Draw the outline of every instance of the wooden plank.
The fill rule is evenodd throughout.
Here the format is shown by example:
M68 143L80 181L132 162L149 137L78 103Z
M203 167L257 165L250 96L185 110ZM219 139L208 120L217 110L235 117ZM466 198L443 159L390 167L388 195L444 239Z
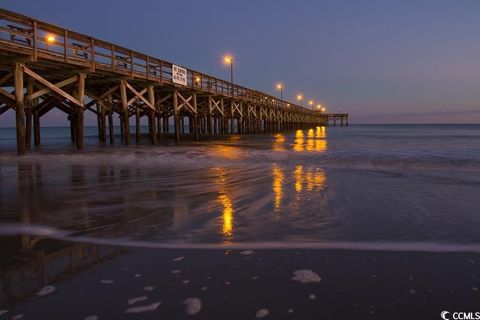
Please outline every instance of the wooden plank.
M100 94L99 98L102 99L106 98L119 89L119 85L115 85L115 86L111 88L101 95Z
M36 80L48 88L49 88L54 92L61 96L80 107L84 108L83 103L82 103L72 96L64 91L56 87L56 86L40 76L28 68L23 65L22 66L22 70L28 75L32 78Z
M0 115L1 115L10 109L11 108L7 105L0 107Z
M1 95L7 98L11 101L14 102L15 100L16 99L14 94L10 93L9 92L2 88L0 88L0 95Z
M25 98L27 101L35 99L40 97L51 91L53 91L49 88L44 88L25 97ZM77 80L78 82L78 76L74 76L70 78L54 84L57 88L61 88L68 85L76 82Z
M106 100L96 96L92 93L90 91L86 91L86 95L93 99L94 100L90 102L85 106L89 108L94 105L93 104L97 103L99 104L110 112L113 112L114 108L114 104L107 101Z
M130 106L131 104L140 99L136 94L132 99L129 100L127 104ZM143 88L143 90L138 93L143 96L147 91L146 87L144 90Z
M127 88L132 92L140 99L149 107L153 110L155 110L154 106L152 105L151 104L147 99L143 97L143 94L141 94L137 91L127 82L125 82ZM146 89L145 89L141 91L144 93L146 92Z
M0 78L0 85L2 85L12 78L13 76L14 75L10 72L8 73L4 76L5 77Z

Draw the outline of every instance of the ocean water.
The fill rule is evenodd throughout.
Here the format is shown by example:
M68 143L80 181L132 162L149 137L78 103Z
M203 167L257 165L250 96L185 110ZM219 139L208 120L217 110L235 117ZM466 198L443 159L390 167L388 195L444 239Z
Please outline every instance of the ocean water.
M186 137L177 146L169 138L152 147L145 136L139 146L98 145L95 128L86 128L85 151L76 151L68 137L69 128L45 128L42 134L42 147L22 157L15 156L15 132L11 129L0 129L0 313L0 319L193 319L331 319L440 319L442 312L477 311L480 295L480 125L352 125L348 127L322 127L282 134L213 137L194 142Z
M0 152L0 235L25 234L63 239L140 247L199 248L245 247L258 248L331 248L435 251L480 251L480 125L354 125L347 127L319 127L285 134L232 136L195 142L186 139L178 146L168 141L156 146L149 145L145 136L143 146L98 146L94 128L86 128L86 151L78 152L70 145L67 128L47 128L42 135L44 147L23 157L14 155L14 132L10 129L1 129Z

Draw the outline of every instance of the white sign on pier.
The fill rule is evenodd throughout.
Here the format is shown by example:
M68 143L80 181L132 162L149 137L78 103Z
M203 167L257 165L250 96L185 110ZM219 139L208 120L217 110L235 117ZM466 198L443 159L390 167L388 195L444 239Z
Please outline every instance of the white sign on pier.
M174 83L186 86L187 84L187 69L180 67L176 65L172 64L172 79L173 83Z

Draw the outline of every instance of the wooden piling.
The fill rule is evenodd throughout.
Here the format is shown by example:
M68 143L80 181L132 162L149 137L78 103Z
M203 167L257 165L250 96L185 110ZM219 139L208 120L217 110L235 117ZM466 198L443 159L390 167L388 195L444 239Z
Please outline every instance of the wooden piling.
M114 131L113 116L113 112L109 112L108 115L109 134L109 141L112 146L114 143Z
M84 107L77 107L76 120L76 134L75 136L77 149L83 149L84 143ZM83 105L84 104L85 86L85 74L81 73L78 76L77 98L79 102Z
M178 142L180 141L180 117L178 107L178 98L176 90L174 90L173 95L173 103L174 115L175 135L175 141Z
M32 136L32 115L33 101L32 101L25 111L26 111L26 148L29 149L31 148ZM28 79L27 82L27 95L29 95L33 93L33 79Z
M124 141L125 145L130 145L131 143L130 130L129 120L128 103L127 99L126 82L125 80L121 80L120 83L121 106L122 114L122 118Z
M105 113L105 109L101 106L102 105L98 103L96 104L97 116L97 120L98 132L99 142L103 144L106 143L106 128Z
M140 110L138 106L135 109L135 132L136 142L137 144L140 143Z
M155 117L156 119L156 111L154 110L149 110L149 124L150 140L152 144L156 144L157 142L157 135L156 130L157 132ZM152 86L148 86L147 89L148 96L148 100L152 106L155 106L155 98L154 87Z
M40 122L40 115L39 110L35 109L34 109L33 113L33 117L34 137L34 143L35 147L39 147L41 145L41 141Z
M25 121L24 98L24 76L22 68L24 66L19 63L15 63L14 72L15 101L16 103L16 123L17 145L17 154L22 155L26 153L25 127Z

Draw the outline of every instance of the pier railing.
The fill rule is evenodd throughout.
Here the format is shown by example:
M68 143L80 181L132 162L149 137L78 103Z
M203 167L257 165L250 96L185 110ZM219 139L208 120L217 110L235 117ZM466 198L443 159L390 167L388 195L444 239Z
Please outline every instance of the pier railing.
M162 85L167 84L176 85L172 78L172 69L175 64L111 43L61 27L24 16L4 9L0 9L0 48L12 52L24 54L32 58L34 62L40 59L64 63L74 66L89 68L91 72L106 72L154 82ZM304 113L314 113L315 111L299 106L290 102L278 99L273 96L216 78L186 67L187 73L187 82L186 87L208 93L220 95L247 102L270 105L274 107L296 109Z

